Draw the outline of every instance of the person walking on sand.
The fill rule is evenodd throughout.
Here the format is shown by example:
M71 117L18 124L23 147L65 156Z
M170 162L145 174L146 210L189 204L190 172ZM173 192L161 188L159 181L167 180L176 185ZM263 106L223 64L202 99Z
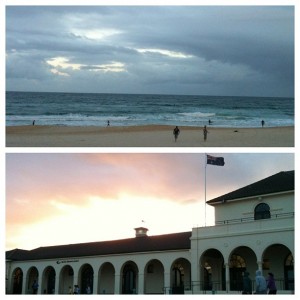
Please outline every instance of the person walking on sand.
M207 135L208 131L206 125L205 125L203 129L204 141L208 140L207 139Z
M175 142L176 142L179 135L180 131L178 127L179 126L176 126L173 131L174 139L175 137Z

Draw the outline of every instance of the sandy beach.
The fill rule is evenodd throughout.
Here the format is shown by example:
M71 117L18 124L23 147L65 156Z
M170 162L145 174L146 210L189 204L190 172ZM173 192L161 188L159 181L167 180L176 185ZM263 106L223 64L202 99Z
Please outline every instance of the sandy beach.
M112 127L93 127L43 126L10 126L6 127L6 146L9 147L294 147L294 127L254 128L216 128L212 127L208 128L208 136L206 141L204 141L202 128L198 127L180 127L180 134L176 143L174 139L172 126L167 126L154 125L150 126Z

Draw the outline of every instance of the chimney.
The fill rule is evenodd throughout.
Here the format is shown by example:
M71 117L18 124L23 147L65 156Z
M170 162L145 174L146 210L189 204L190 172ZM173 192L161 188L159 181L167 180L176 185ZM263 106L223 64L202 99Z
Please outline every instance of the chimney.
M147 233L148 229L144 227L139 227L135 228L136 237L143 237L147 236Z

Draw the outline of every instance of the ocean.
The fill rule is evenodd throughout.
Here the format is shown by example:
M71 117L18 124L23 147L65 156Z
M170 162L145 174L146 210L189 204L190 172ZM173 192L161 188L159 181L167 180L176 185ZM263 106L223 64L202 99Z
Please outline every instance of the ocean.
M204 126L211 120L211 126L218 127L260 127L263 119L266 127L285 126L294 126L294 98L260 97L200 96L168 95L124 94L57 93L35 92L6 92L6 126L31 125L34 119L36 125L77 126L106 126L109 120L111 126L155 125L190 126Z

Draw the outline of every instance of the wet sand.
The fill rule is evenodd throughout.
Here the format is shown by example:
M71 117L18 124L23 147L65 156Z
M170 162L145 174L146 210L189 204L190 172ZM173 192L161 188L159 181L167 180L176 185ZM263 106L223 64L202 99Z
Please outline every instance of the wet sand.
M207 140L204 141L202 127L180 127L180 133L177 142L174 141L173 130L174 126L149 125L149 126L111 127L96 127L92 126L86 127L52 126L10 126L6 127L6 146L9 147L294 147L294 127L234 128L226 128L208 127L208 133Z

